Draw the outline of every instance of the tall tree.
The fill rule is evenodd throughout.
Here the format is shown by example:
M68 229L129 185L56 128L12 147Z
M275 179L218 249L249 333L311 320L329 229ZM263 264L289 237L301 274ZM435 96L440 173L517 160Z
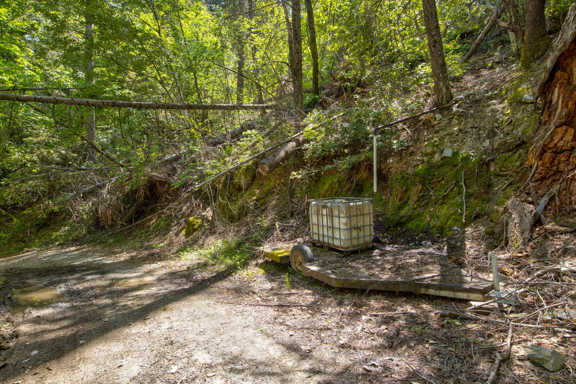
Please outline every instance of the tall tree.
M546 30L545 7L545 0L526 0L526 6L524 39L522 48L521 61L521 65L525 67L529 65L544 54L548 47L549 43L549 37Z
M452 98L444 52L441 34L438 19L435 0L422 0L424 15L424 20L429 50L431 62L431 66L434 83L432 105L441 105L449 102Z
M255 9L254 5L255 0L247 0L248 12L248 18L250 21L250 27L248 30L248 37L252 42L254 30L253 21L255 17ZM259 83L257 86L257 103L263 103L264 101L263 94L263 90ZM255 63L257 62L257 56L258 50L255 44L252 44L251 47L252 62ZM258 71L254 65L252 71L252 76L254 79L258 79Z
M315 95L319 95L319 66L318 51L317 46L315 25L314 14L313 8L311 0L305 0L306 11L307 15L307 21L309 44L312 62L312 70L313 92Z
M293 46L294 48L293 40L292 23L290 18L289 5L286 3L290 0L283 0L281 3L282 5L287 32L288 52L288 63L291 79L293 82L295 69L294 61Z
M300 0L292 0L292 31L293 53L293 69L294 105L297 110L303 110L303 86L302 63L302 45L301 22L301 7Z
M238 104L242 104L244 99L244 85L245 53L245 38L246 38L242 24L240 23L236 38L237 61L236 76L236 100ZM240 20L246 16L246 0L236 0L234 7L235 19Z
M94 49L95 45L94 40L94 10L95 8L92 0L86 0L85 4L84 15L85 30L84 35L84 77L89 96L94 96L94 89L93 91L95 77L94 76ZM94 109L90 109L85 119L86 135L86 140L90 143L94 144L96 135L96 130L95 113ZM94 153L91 147L89 151L92 157Z

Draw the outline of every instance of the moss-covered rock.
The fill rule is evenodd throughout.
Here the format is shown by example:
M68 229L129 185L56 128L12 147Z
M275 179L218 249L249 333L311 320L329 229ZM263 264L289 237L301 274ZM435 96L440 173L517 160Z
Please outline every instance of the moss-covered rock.
M188 237L192 236L195 233L202 227L202 219L198 218L199 217L191 216L193 217L189 217L186 221L185 232L185 236Z

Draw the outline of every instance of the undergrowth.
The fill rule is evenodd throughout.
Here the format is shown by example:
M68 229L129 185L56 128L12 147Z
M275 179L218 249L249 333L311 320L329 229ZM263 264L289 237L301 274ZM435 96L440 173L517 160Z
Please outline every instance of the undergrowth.
M209 264L230 267L234 269L240 269L246 265L253 255L256 248L256 244L253 239L246 241L238 239L231 239L229 240L217 240L209 246L205 247L192 246L184 249L179 252L180 259L191 263L205 262Z

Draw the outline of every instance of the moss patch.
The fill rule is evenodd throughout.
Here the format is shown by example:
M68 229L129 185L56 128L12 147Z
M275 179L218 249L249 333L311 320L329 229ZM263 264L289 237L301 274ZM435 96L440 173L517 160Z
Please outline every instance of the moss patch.
M191 216L193 217L189 217L186 221L185 234L186 237L190 237L200 229L202 225L202 221L199 217Z
M377 204L377 211L382 217L387 225L392 228L404 228L417 232L428 232L445 235L455 226L461 227L486 214L491 181L489 170L482 159L476 159L469 156L454 156L450 158L445 158L435 163L424 163L411 172L401 172L390 179L383 194L385 203L381 206ZM463 176L465 188L462 184Z

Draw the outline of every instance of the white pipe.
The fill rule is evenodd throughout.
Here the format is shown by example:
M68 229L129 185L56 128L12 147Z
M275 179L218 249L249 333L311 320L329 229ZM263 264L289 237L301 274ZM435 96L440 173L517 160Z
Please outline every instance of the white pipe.
M374 130L373 133L373 191L375 195L377 192L377 170L378 166L377 159L377 137L376 130Z

